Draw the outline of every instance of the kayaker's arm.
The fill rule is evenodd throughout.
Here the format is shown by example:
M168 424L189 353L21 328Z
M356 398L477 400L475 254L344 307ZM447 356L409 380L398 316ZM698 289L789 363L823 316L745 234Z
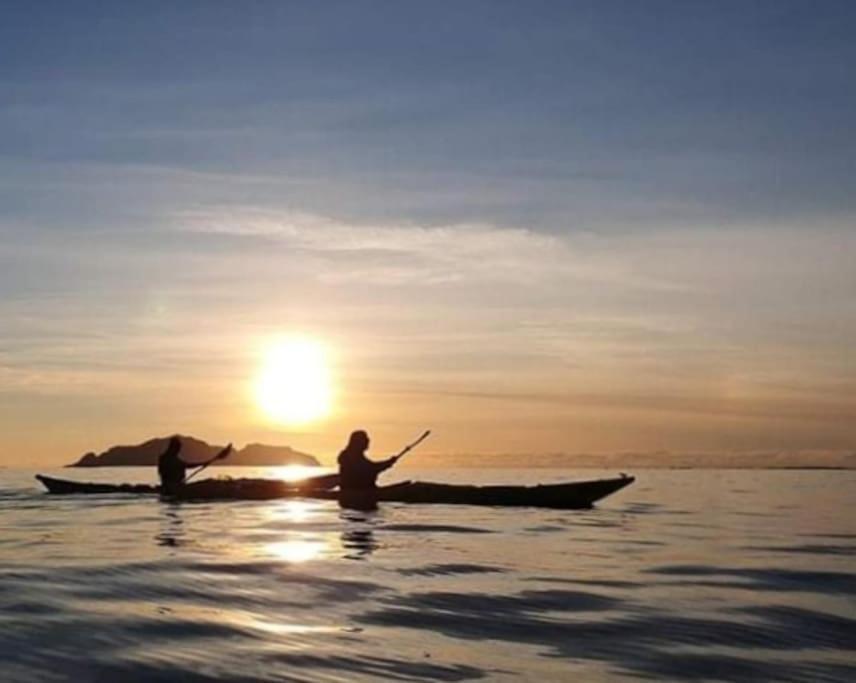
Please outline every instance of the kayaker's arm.
M374 464L378 473L382 472L392 467L398 460L400 456L393 456L387 459L379 461L375 461Z

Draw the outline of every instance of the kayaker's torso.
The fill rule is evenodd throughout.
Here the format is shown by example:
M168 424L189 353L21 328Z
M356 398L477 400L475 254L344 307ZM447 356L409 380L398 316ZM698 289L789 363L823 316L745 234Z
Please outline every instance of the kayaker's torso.
M375 488L378 475L393 465L393 459L375 462L368 459L364 452L345 449L338 457L340 480L340 490L362 490Z
M160 457L158 463L158 471L164 492L169 492L182 485L186 477L187 465L180 458L177 453L170 453L168 452Z

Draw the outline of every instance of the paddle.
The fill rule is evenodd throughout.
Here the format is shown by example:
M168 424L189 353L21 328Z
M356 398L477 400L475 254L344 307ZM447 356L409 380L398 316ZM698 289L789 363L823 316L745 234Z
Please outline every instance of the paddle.
M406 454L429 436L432 430L426 430L419 438L407 446L399 453L394 457L396 461Z
M222 459L224 459L230 455L232 451L232 444L230 443L219 453L209 461L203 464L186 478L184 483L187 483L191 479L216 461Z

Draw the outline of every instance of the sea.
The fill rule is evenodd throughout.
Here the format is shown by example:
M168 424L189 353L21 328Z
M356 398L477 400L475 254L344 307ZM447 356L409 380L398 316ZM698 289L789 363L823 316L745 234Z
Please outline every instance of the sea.
M289 500L265 502L167 503L150 496L46 496L28 470L0 469L0 683L171 681L198 683L214 681L856 681L856 471L639 470L636 483L584 511L385 504L373 512L346 511L331 501ZM477 483L533 483L596 478L610 473L588 470L410 469L395 475L424 480ZM62 469L44 473L84 480L152 482L153 468ZM216 476L280 476L280 471L223 467Z

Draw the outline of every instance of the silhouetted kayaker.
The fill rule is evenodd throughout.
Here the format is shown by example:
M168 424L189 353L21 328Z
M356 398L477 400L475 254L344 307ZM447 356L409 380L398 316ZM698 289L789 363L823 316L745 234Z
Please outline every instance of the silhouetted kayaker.
M340 489L344 491L349 490L369 490L375 488L378 475L395 464L400 456L394 456L381 461L371 461L364 455L370 444L368 434L363 430L357 430L351 434L346 448L339 454L338 459L340 479Z
M175 494L180 487L184 484L188 467L206 466L228 455L232 448L231 443L227 446L211 460L203 463L188 463L181 459L179 455L182 447L182 443L178 436L173 436L170 440L166 449L158 461L158 471L161 483L161 492L168 495Z

